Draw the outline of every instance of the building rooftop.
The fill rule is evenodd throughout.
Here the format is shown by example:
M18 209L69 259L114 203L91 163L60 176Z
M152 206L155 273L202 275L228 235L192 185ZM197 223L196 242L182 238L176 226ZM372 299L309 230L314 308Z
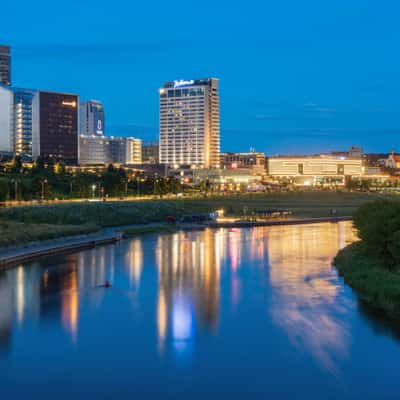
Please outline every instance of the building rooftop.
M210 85L212 81L217 81L220 79L216 78L202 78L200 79L185 80L181 79L172 81L165 82L163 86L163 88L179 88L195 86L208 86Z
M267 157L270 159L278 158L283 159L328 159L343 160L347 159L354 160L358 160L362 159L360 157L352 156L346 154L326 153L328 154L324 154L302 155L278 155Z

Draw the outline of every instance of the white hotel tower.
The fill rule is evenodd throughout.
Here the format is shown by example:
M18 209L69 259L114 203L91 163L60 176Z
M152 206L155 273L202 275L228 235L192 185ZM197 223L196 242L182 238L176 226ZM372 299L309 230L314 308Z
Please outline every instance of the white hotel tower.
M207 78L195 80L166 82L160 90L160 140L159 147L160 163L172 166L189 165L195 168L218 168L220 163L219 157L220 151L220 123L218 79Z

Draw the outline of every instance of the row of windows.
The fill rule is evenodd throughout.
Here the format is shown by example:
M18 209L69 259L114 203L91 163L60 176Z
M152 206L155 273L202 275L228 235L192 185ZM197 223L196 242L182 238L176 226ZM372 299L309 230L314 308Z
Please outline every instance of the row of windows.
M162 89L160 95L162 97L178 97L199 96L203 96L205 93L204 89L200 88L189 88L185 89L174 89L166 90Z

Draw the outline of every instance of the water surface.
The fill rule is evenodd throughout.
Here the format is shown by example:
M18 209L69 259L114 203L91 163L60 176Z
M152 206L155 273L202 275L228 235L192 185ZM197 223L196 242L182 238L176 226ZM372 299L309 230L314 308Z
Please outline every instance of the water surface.
M399 372L400 346L394 329L363 307L330 265L337 250L356 239L350 223L327 224L211 230L145 236L65 256L57 256L20 266L0 274L0 386L2 399L145 399L150 398L201 399L399 399ZM111 289L98 288L106 279L112 282Z

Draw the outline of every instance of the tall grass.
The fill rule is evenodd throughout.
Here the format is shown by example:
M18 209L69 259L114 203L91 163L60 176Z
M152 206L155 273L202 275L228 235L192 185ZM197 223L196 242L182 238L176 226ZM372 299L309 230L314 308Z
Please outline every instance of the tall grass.
M65 225L43 224L28 224L20 222L10 221L0 221L0 247L15 245L30 242L42 240L53 239L61 237L91 233L98 230L98 226L89 224L77 225Z

